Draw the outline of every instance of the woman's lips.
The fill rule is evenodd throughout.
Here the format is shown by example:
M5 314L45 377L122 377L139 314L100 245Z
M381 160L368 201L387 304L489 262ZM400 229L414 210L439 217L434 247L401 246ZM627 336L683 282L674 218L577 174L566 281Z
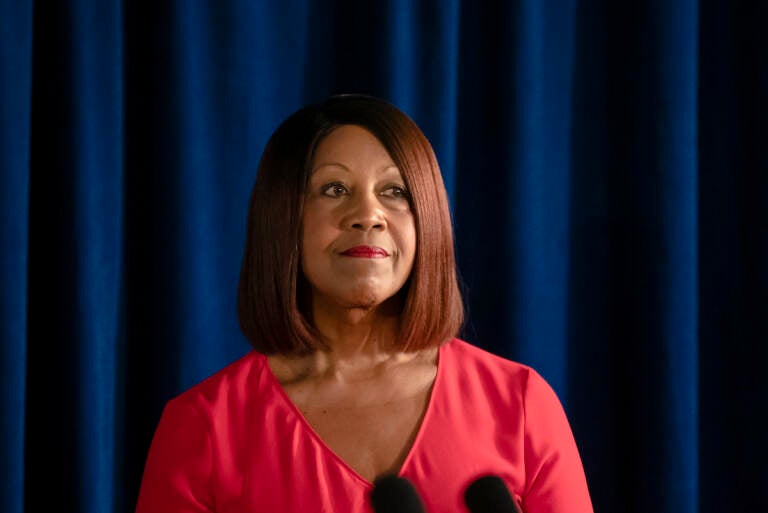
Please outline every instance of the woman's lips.
M363 245L349 248L340 254L351 257L362 258L384 258L389 256L388 252L382 248L373 246L361 246Z

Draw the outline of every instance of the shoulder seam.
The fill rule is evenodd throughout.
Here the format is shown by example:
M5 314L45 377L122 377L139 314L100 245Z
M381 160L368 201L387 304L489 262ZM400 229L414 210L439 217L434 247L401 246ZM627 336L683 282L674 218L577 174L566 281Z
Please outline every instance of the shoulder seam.
M530 378L532 369L526 366L525 379L523 386L522 407L523 425L523 439L524 483L525 483L522 500L527 496L530 486L527 461L528 461L527 446L526 439L528 435L527 420L528 395Z
M206 434L208 440L210 468L208 470L209 480L208 478L209 494L212 503L210 504L212 511L216 511L215 504L216 500L213 482L214 459L216 451L213 450L213 438L211 430L211 421L209 415L199 406L199 398L203 397L199 395L188 397L181 395L171 399L168 404L173 403L175 408L189 408L192 413L202 421Z

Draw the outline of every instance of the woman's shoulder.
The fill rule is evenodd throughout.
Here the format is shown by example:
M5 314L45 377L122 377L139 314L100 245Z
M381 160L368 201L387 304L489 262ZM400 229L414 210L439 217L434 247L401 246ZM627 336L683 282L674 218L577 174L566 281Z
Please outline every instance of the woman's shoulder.
M537 396L542 389L546 392L551 387L543 377L531 366L511 360L460 339L454 339L445 344L441 354L448 357L446 361L447 373L461 376L462 387L475 389L486 394L490 390L499 391L510 400L522 400L532 393Z
M244 405L246 401L258 394L259 387L262 382L262 376L266 363L266 357L262 354L252 350L243 356L232 362L201 381L188 388L171 399L168 403L177 406L185 405L194 409L213 410L240 405Z
M448 355L465 371L471 370L495 373L499 373L508 377L526 377L531 373L536 371L529 366L506 358L482 348L469 342L456 338L446 343L443 352Z

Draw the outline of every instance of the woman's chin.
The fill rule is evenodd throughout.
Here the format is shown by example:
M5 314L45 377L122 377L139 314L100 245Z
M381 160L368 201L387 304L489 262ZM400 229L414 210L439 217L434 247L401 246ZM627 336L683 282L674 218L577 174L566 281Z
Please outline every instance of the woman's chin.
M346 309L357 309L372 310L389 303L396 295L396 291L382 290L378 287L362 286L357 286L340 291L336 294L326 295L326 299L330 299L337 305Z
M378 307L389 298L375 291L360 291L341 298L340 304L347 308L372 309Z

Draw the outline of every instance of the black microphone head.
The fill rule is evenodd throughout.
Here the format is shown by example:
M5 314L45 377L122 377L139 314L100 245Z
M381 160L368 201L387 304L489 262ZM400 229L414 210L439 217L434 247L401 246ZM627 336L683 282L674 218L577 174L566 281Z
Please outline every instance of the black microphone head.
M500 477L489 475L478 478L472 482L465 491L464 497L465 503L471 513L520 513L505 483Z
M417 492L413 486L407 479L394 475L386 475L379 478L374 482L374 486L370 494L372 506L376 513L425 513L425 510Z

